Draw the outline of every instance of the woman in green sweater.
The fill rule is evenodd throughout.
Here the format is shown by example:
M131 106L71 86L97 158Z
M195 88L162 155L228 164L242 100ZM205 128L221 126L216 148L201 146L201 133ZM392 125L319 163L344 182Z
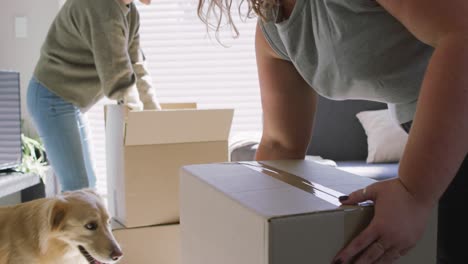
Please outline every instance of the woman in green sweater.
M96 181L87 122L84 112L105 96L118 101L135 110L156 109L158 105L148 72L145 66L145 58L140 48L139 27L139 14L132 0L67 0L53 22L41 50L41 54L28 88L27 105L37 130L45 145L47 155L64 191L91 187L95 187ZM146 4L150 4L151 0L140 0Z
M431 212L438 204L438 263L466 263L464 239L468 236L468 215L460 212L467 208L468 174L468 46L468 0L439 1L435 0L247 0L250 9L262 18L258 24L256 38L256 52L264 117L263 136L256 155L257 160L290 159L303 159L306 152L312 129L317 93L333 99L363 99L387 102L395 120L410 134L400 165L398 178L379 182L340 198L343 204L354 204L371 199L375 204L375 214L371 224L337 255L332 263L392 263L411 249L422 235ZM232 0L200 0L199 11L203 21L210 17L230 19ZM213 25L220 28L217 20Z

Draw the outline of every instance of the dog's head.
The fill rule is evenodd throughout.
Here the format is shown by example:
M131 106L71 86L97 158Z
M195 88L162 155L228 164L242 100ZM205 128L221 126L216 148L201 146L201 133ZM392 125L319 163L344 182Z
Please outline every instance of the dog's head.
M67 192L57 198L52 207L49 214L49 222L51 235L55 238L61 240L80 251L84 258L91 264L96 264L115 263L123 256L122 252L112 233L110 225L110 217L104 205L100 196L92 190L88 189L70 192Z

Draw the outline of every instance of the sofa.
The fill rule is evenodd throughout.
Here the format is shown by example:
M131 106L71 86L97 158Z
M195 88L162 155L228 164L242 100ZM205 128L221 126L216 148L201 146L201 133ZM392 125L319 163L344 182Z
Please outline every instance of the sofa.
M375 102L360 100L334 101L323 97L319 97L314 123L313 134L307 152L308 155L317 156L335 161L338 168L355 174L371 178L377 180L383 180L396 177L398 172L398 163L367 163L366 160L368 152L367 137L363 127L356 116L356 114L362 111L379 110L388 108L386 104Z
M356 116L356 114L362 111L379 110L387 108L386 104L375 102L359 100L335 101L319 96L318 100L317 111L315 115L313 134L307 152L307 159L315 160L327 164L332 164L338 168L351 173L377 180L383 180L392 178L397 176L398 170L398 163L367 163L366 160L368 152L367 140L367 136L362 125ZM255 152L258 146L259 135L249 137L230 141L230 157L231 161L239 161L254 160ZM333 161L332 163L326 161Z

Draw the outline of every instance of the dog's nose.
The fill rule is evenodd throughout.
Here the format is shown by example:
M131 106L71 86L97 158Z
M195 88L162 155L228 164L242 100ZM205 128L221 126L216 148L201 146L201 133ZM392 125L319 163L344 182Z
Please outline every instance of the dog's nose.
M123 254L120 248L119 247L115 247L110 256L112 260L116 261L120 259L123 255Z

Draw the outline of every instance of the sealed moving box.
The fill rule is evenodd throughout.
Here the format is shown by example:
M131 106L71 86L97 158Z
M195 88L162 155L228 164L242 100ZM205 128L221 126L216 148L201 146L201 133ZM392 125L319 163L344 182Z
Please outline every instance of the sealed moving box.
M180 250L179 227L177 224L171 225L154 226L134 228L126 228L114 221L113 226L113 233L116 239L122 248L124 255L119 264L180 264Z
M228 138L233 115L233 109L215 109L203 110L193 109L194 104L162 104L163 110L143 111L128 111L126 107L115 105L106 106L106 137L109 208L114 218L127 227L134 227L174 223L179 222L179 170L182 165L221 162L228 161Z
M181 220L182 264L308 264L313 263L322 264L331 263L338 251L370 222L373 212L372 205L341 207L337 197L346 194L373 183L370 179L344 172L332 167L318 164L312 161L277 161L259 163L253 162L233 163L187 166L181 170ZM436 246L436 218L434 214L423 238L411 252L396 263L415 264L435 264Z

